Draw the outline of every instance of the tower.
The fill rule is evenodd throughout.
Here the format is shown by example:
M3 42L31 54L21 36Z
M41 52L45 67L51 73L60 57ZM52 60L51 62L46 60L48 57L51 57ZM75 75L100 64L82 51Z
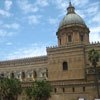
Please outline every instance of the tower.
M69 3L69 7L67 9L67 13L65 17L64 17L60 23L58 30L56 34L58 39L58 47L48 48L47 47L48 63L48 78L51 82L52 79L53 81L58 80L70 80L83 79L87 78L85 76L85 65L86 67L85 60L85 51L84 47L89 44L89 29L81 17L77 14L76 15L75 9L72 5L70 1ZM54 73L56 74L53 74Z
M58 46L62 46L74 44L81 44L81 43L85 44L89 44L89 31L90 33L89 29L82 18L75 12L75 9L72 5L70 1L69 3L69 7L67 9L67 13L65 17L64 17L60 23L58 30L56 34L58 39Z

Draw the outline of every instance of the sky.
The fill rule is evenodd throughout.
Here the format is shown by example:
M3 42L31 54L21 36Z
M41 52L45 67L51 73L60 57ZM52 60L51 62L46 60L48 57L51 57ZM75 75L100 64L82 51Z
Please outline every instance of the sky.
M66 8L68 7L69 1L70 0L0 0L0 61L5 60L16 59L20 58L33 57L44 55L46 55L46 47L58 45L57 40L56 33L58 29L59 25L59 24L62 19L66 14L67 13ZM71 0L72 4L75 8L76 13L80 15L83 19L90 30L90 42L100 41L100 0Z

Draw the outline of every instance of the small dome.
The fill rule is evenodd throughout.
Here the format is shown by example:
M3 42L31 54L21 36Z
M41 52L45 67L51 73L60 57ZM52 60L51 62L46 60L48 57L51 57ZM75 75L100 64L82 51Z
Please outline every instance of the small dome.
M78 24L85 25L86 26L85 22L83 20L80 16L75 13L71 13L71 14L66 15L60 23L59 28L63 27L62 26L74 24Z
M83 20L79 15L75 13L75 9L72 5L70 1L69 3L69 7L67 9L67 14L62 20L60 23L59 28L60 28L66 25L76 24L85 25L86 26L85 22Z

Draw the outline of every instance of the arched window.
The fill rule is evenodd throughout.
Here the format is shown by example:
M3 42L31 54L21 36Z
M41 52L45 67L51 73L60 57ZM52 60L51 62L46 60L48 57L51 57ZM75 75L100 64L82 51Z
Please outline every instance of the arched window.
M59 39L59 42L61 46L61 39Z
M55 94L57 91L57 89L55 87L54 90Z
M15 77L14 73L11 73L11 78L14 79Z
M4 73L2 73L1 76L4 77Z
M68 70L68 66L67 62L63 62L63 70Z
M46 77L48 77L48 69L46 69Z
M34 78L38 77L37 76L37 74L35 70L34 72Z
M20 77L20 75L18 73L17 76L18 80Z
M70 35L68 35L68 42L72 42L72 36Z
M65 92L65 88L62 88L62 91Z
M22 72L22 79L26 78L25 77L25 72Z
M83 41L83 35L80 35L80 39L82 43Z
M75 88L73 86L72 91L73 92L75 92Z
M83 92L85 92L85 87L83 87Z
M31 74L30 72L29 77L32 78L32 73Z

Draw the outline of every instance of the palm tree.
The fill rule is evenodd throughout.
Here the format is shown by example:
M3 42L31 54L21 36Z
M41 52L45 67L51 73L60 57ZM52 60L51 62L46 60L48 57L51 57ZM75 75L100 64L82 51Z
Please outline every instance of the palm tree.
M99 89L98 79L97 68L97 62L99 61L100 55L98 51L94 49L93 49L89 51L88 54L88 58L90 62L91 62L93 67L94 67L95 73L95 80L96 78L95 83L97 90L98 98L100 98Z
M0 94L3 96L4 100L17 100L18 95L20 94L22 89L21 88L21 82L17 79L11 79L5 78L1 80L0 81Z

